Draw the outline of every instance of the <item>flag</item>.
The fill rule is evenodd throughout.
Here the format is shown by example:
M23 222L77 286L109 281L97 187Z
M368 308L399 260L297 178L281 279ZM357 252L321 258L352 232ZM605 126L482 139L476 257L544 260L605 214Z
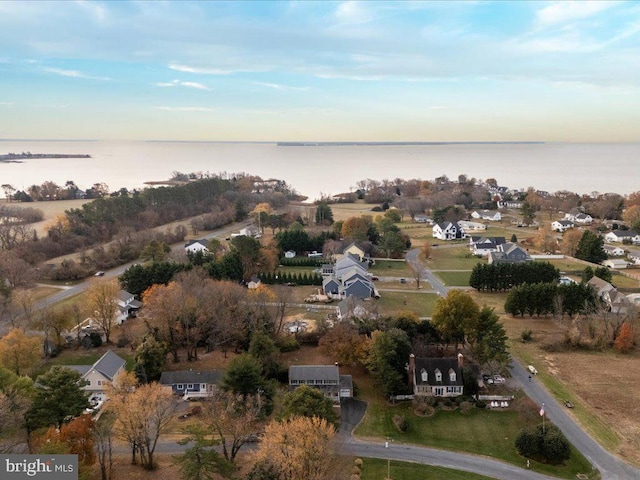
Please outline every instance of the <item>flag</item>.
M544 416L545 412L544 409L544 405L543 405L540 410L539 413L540 416Z

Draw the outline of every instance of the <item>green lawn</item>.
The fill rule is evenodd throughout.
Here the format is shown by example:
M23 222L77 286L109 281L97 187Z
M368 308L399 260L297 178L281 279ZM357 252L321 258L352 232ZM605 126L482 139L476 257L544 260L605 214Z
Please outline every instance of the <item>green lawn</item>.
M374 265L369 268L369 270L373 275L384 276L399 276L399 277L411 275L413 271L405 261L401 260L397 261L381 260L376 260Z
M354 432L358 436L382 439L389 438L396 442L414 444L481 455L485 455L517 465L522 465L525 461L517 452L514 445L515 438L519 431L530 422L539 422L537 412L497 411L472 408L466 415L457 410L450 411L438 410L432 417L420 417L414 414L411 402L404 402L393 407L384 401L371 383L366 381L360 381L359 386L360 396L368 402L367 412L364 419ZM591 472L591 466L587 460L573 449L571 459L564 466L551 466L531 461L532 468L542 473L563 478L575 478L576 474ZM393 415L404 415L410 424L407 433L399 433L393 423Z
M390 461L388 465L385 459L362 458L363 462L361 473L362 480L384 480L387 476L387 471L389 466L390 477L394 480L414 480L418 479L441 480L490 480L490 477L462 471L441 467L424 465L406 462Z
M431 252L431 259L426 261L427 268L437 270L446 269L459 270L471 270L478 262L485 263L486 259L481 259L472 255L468 248L468 244L466 242L455 247L432 247Z
M415 293L401 292L393 292L385 291L380 293L382 297L377 300L379 307L379 312L384 315L393 315L405 311L413 312L419 317L430 316L438 297L437 295L428 293L423 293L416 291Z
M448 271L437 271L433 273L435 273L443 282L446 286L469 286L469 280L471 271L458 271L454 272Z

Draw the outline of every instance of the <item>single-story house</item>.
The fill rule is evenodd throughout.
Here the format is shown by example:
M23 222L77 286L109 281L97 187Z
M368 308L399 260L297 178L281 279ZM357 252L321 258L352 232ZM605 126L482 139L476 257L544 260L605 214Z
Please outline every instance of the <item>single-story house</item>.
M411 353L409 360L408 374L410 387L412 388L414 395L419 396L455 397L463 394L463 388L464 384L462 374L462 354L455 358L417 358Z
M242 236L246 236L258 238L262 235L259 229L254 225L250 225L240 229L240 235Z
M512 209L521 209L524 203L523 201L505 200L507 201L498 201L497 204L498 208L503 209L509 208Z
M501 212L494 210L488 210L476 210L471 213L471 217L478 219L486 220L491 221L501 221Z
M635 264L640 264L640 250L632 249L628 249L627 252L627 257L629 261Z
M615 242L619 243L627 241L636 244L640 243L640 235L633 230L614 230L605 234L605 242Z
M181 371L162 372L159 383L170 388L174 394L182 396L186 400L193 398L200 398L209 396L216 392L217 387L222 379L224 373L220 370L202 371L185 370Z
M487 226L484 224L476 222L461 220L459 222L458 220L458 225L463 232L478 231L483 231L487 229Z
M589 224L593 222L593 219L591 215L585 213L578 208L572 208L569 212L565 214L565 219L569 220L575 223L584 224Z
M431 225L434 223L432 218L426 215L422 214L418 214L414 215L413 219L415 223L423 223Z
M608 256L622 256L625 254L625 250L622 248L618 246L608 245L604 244L606 245L603 245L603 249Z
M209 252L208 247L209 242L206 240L191 240L185 244L185 250L189 253L194 253L201 252L205 253Z
M104 400L106 397L107 386L117 382L117 378L125 369L126 361L111 350L109 350L92 365L69 365L67 367L76 371L81 374L81 379L89 383L81 388L92 398L98 397Z
M339 403L341 398L349 398L353 396L353 384L351 375L340 375L338 365L295 365L289 367L289 389L294 390L301 385L305 385L320 390L324 395L335 403Z
M624 269L628 268L629 264L626 260L618 259L609 259L602 262L602 265L612 269Z
M247 288L251 290L255 290L256 289L261 285L261 281L259 277L255 275L253 275L250 280L247 284Z
M553 222L552 221L551 227L554 231L562 233L574 227L575 226L573 222L569 220L558 220Z

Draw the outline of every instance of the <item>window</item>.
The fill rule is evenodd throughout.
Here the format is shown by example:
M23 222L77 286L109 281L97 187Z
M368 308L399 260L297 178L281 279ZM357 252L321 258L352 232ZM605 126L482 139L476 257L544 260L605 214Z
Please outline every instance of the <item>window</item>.
M435 376L436 382L441 382L442 380L442 374L439 369L436 369L435 372Z
M456 372L452 369L450 369L449 372L449 376L450 382L456 382Z
M184 385L182 384L177 384L176 387L177 390L182 390L184 387Z
M97 383L98 386L101 386L102 385L102 381L100 380L98 380Z
M424 369L422 369L421 372L421 378L422 382L428 382L428 374L426 370Z
M200 386L200 390L203 391L207 390L206 389L206 384L202 383Z
M194 388L193 385L194 384L187 384L187 389L191 390L192 389Z

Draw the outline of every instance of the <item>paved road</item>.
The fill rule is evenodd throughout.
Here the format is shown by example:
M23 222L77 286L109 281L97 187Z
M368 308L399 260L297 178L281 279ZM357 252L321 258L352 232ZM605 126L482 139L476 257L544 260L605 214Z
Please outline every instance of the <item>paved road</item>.
M446 296L449 289L440 280L440 279L429 270L424 265L419 259L420 249L413 249L406 254L406 259L413 269L419 272L421 279L425 279L431 286L433 291L442 296Z
M520 362L514 359L511 374L522 386L523 391L534 401L540 405L544 404L544 408L546 415L553 423L557 425L571 443L601 472L603 480L621 480L640 479L640 469L630 466L604 449L573 420L567 413L564 406L559 403L534 376L531 381L528 380L529 372Z

